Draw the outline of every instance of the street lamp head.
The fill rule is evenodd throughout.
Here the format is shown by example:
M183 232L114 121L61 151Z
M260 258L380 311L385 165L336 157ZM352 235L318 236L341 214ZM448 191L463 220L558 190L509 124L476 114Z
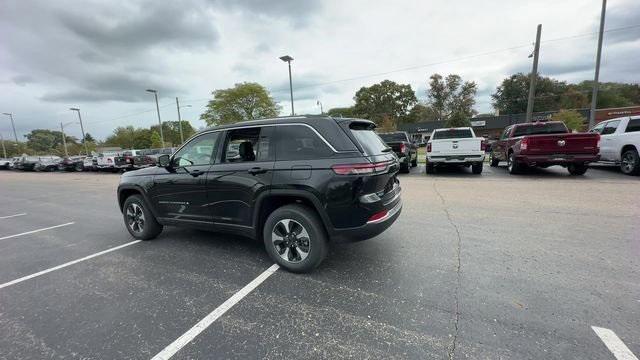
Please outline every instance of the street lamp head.
M147 92L153 93L157 93L157 90L151 89L146 89Z
M81 109L77 108L71 107L73 108L69 108L69 110L74 111L78 111Z
M281 56L280 59L285 62L292 62L290 61L294 60L291 56L287 55L283 56Z
M13 114L9 113L2 113L5 115L10 116Z

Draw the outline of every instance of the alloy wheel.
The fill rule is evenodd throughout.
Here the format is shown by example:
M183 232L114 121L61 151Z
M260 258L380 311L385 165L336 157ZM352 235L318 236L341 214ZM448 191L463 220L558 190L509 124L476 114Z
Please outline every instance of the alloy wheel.
M272 242L279 256L286 261L293 263L300 263L308 257L310 250L310 238L307 231L298 221L291 219L282 219L276 223L272 231Z
M144 229L145 220L144 213L141 206L135 203L130 203L126 210L127 222L129 227L133 232L138 233L143 233Z
M623 172L627 174L633 171L634 166L635 164L635 160L633 154L630 152L626 152L628 153L625 153L622 159L622 165L621 167Z

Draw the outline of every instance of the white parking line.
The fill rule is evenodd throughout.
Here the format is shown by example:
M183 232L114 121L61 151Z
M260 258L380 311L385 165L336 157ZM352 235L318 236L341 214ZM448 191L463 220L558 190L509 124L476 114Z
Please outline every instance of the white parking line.
M27 213L18 213L20 214L16 214L7 216L0 216L0 219L6 219L16 217L27 215Z
M4 240L7 239L21 236L35 233L48 230L57 228L71 225L75 223L76 222L70 222L68 223L62 224L44 228L34 230L26 232L13 235L6 236L4 237L0 237L0 240Z
M152 358L152 360L166 360L170 358L207 328L220 317L252 291L260 285L265 280L279 269L278 264L274 264L266 270L244 287L227 300L221 305L206 316L190 329Z
M613 331L609 329L592 326L593 331L597 334L604 343L608 349L612 352L615 358L619 360L639 360Z
M34 278L48 273L57 270L64 268L95 257L106 254L137 243L142 241L140 240L136 240L131 242L118 246L96 253L59 265L39 272L16 279L0 285L0 289Z

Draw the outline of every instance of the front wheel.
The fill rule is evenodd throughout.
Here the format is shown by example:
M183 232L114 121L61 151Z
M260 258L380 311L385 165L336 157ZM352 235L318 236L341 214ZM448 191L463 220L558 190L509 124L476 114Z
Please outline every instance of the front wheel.
M640 158L638 153L635 149L631 149L624 152L621 159L621 163L620 168L623 173L629 175L636 175L640 173Z
M126 228L133 237L140 240L149 240L155 238L161 233L163 226L159 224L153 214L152 214L142 196L138 195L132 195L126 199L123 208L123 216Z
M324 259L328 251L327 238L323 225L317 214L307 206L297 205L286 205L275 210L266 220L263 229L264 245L271 259L289 271L299 273L309 272L318 266Z
M579 164L570 164L566 167L571 175L584 175L588 169L587 165Z

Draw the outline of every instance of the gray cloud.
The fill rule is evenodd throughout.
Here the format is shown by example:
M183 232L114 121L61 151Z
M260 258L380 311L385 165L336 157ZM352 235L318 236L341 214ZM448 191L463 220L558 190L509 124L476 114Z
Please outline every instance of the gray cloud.
M240 0L236 1L216 0L208 0L214 5L240 12L250 15L268 18L276 18L285 19L297 27L303 27L309 24L311 17L320 10L321 4L321 0L280 0L276 1L270 0Z
M24 86L35 81L34 80L31 76L22 74L20 75L12 76L11 81L17 85L22 86Z
M605 29L612 29L629 27L638 25L640 18L640 2L636 1L630 3L614 6L608 9L607 11L605 23ZM618 31L607 32L604 39L606 44L611 44L635 41L640 40L640 27L631 28Z

